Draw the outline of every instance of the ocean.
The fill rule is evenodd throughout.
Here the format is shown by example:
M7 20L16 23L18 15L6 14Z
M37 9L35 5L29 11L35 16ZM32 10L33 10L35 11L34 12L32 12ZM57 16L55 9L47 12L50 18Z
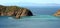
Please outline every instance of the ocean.
M26 16L19 18L21 19L16 19L12 17L4 16L0 16L0 28L60 28L60 17L56 17L52 15L60 8L58 7L25 7L31 10L34 16Z

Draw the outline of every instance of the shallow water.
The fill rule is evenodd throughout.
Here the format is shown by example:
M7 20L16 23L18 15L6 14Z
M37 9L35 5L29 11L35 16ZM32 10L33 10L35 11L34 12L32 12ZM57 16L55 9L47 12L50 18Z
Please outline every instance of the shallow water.
M54 16L48 15L38 15L36 16L28 16L22 17L19 19L15 19L11 17L4 16L0 16L0 28L60 28L60 18Z

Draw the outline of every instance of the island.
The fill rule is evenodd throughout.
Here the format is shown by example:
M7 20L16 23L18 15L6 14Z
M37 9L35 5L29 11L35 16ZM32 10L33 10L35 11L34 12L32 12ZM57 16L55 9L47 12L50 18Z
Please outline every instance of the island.
M0 16L15 16L17 19L21 17L22 16L33 16L32 12L29 10L29 9L17 6L6 6L0 5Z

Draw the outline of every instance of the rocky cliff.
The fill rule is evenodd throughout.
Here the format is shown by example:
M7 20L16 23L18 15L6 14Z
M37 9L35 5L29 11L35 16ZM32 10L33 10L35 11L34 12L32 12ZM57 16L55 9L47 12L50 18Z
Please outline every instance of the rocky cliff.
M53 15L56 16L60 16L60 10L59 10Z
M0 5L0 16L15 16L16 18L20 18L22 16L32 16L33 15L31 11L25 8L20 7L16 6L4 6Z

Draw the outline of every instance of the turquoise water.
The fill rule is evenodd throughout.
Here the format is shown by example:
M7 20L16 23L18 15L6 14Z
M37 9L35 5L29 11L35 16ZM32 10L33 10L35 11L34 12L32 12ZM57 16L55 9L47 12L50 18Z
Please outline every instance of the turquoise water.
M29 16L21 17L20 19L16 19L11 17L4 16L0 16L0 28L60 28L60 18L50 15L39 15L35 16Z
M25 7L31 10L33 14L34 15L36 16L29 16L21 17L20 19L16 19L11 17L5 16L0 16L0 28L60 28L60 17L56 17L52 15L56 12L56 11L60 9L60 6L53 6L49 7L45 6L46 7L42 7L38 6L40 7Z

